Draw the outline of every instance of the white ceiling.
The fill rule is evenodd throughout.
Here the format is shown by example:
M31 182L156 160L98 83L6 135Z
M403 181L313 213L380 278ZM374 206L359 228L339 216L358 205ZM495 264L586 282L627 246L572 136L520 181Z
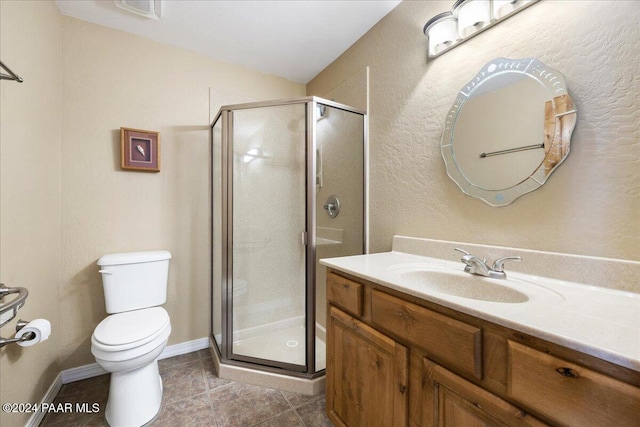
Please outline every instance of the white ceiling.
M154 20L136 15L116 7L112 0L56 0L57 6L64 15L142 36L164 43L192 50L217 59L247 67L302 83L307 83L340 55L396 6L401 0L269 0L257 1L241 0L162 0L161 20Z

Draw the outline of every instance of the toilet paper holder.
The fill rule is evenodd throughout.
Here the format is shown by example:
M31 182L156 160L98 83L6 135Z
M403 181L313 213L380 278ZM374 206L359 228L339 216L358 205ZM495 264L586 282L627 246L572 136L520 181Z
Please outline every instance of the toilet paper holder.
M8 344L22 342L31 340L35 338L36 334L33 332L29 332L24 335L18 338L13 338L7 339L0 337L0 348L1 348ZM30 322L20 319L16 324L16 333L26 326Z

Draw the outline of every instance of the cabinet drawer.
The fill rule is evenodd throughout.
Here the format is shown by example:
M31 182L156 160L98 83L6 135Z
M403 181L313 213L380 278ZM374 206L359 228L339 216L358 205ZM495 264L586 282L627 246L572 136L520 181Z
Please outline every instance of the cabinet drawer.
M507 383L509 396L554 421L566 425L586 427L591 426L637 426L640 419L640 389L628 384L567 361L533 349L509 340L508 345L509 365Z
M428 355L474 376L478 379L482 379L482 366L481 362L482 346L482 330L476 327L437 313L425 308L374 290L372 294L372 322L406 340L422 349L427 351Z
M427 359L422 359L422 376L421 401L422 419L421 426L486 426L503 427L507 426L516 427L546 427L548 426L527 413L485 390L457 376L440 366Z
M337 306L354 315L360 317L362 316L363 306L363 285L330 272L327 275L327 298L330 303Z

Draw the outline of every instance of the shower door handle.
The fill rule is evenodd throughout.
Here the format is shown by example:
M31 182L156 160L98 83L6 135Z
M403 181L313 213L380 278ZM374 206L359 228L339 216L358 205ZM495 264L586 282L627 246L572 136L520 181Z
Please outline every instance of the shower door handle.
M301 243L306 246L308 241L308 235L306 231L303 231L301 234Z

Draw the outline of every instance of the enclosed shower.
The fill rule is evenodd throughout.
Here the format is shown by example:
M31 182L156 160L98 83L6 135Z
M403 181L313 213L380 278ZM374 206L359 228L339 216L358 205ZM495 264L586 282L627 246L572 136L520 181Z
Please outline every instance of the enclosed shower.
M313 379L323 375L325 367L326 296L324 270L317 262L321 258L361 254L366 251L366 114L354 108L315 97L223 106L211 125L212 163L212 333L217 367L240 367L245 372L282 374L298 379Z

